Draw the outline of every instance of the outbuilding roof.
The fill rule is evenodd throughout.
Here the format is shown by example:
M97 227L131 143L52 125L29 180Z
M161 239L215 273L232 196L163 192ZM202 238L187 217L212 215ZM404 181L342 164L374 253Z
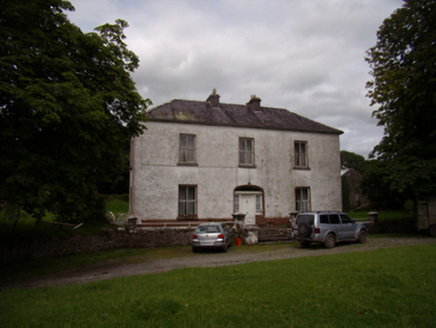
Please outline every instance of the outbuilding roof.
M205 101L180 100L176 99L164 104L158 106L148 111L147 116L150 121L210 125L280 130L334 134L341 135L343 131L327 126L292 112L286 109L260 106L260 99L253 95L250 102L245 105L219 103L219 96L215 92Z

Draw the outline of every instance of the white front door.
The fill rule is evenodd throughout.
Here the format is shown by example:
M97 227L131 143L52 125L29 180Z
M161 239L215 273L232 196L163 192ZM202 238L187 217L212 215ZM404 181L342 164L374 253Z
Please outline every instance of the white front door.
M245 217L245 224L250 225L255 225L256 221L255 222L256 208L256 195L252 194L241 194L240 197L240 208L239 212L244 214L247 213Z

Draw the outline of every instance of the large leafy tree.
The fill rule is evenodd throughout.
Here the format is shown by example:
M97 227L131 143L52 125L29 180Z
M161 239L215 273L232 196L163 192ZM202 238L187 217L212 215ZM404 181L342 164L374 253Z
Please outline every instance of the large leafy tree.
M341 169L344 170L353 168L362 174L365 172L366 162L364 156L351 152L344 150L340 152L341 164Z
M111 178L115 172L122 170L124 162L123 150L131 137L140 134L143 128L140 122L145 119L144 112L149 100L144 100L137 92L130 75L138 66L138 58L125 44L123 31L128 24L120 19L113 25L108 24L98 27L95 32L85 34L67 19L64 10L75 10L67 0L0 0L0 201L9 205L15 205L41 218L47 209L64 219L83 219L100 217L97 185Z
M407 194L411 197L420 197L436 193L436 0L405 0L404 4L385 20L377 34L378 40L375 46L369 50L367 59L372 70L373 80L367 83L368 93L373 105L380 106L373 113L385 130L383 140L374 148L373 155L378 161L372 163L365 176L368 186L372 183L382 183L392 191L401 194Z

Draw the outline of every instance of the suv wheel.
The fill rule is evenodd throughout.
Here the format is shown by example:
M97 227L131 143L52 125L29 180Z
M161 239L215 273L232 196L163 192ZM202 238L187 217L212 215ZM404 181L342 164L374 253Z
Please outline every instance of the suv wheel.
M300 223L299 223L298 227L299 237L304 238L306 238L310 236L311 234L311 228L308 223L304 222Z
M358 242L362 244L365 243L366 243L367 239L367 232L364 230L360 230L358 234Z
M325 247L328 248L334 248L336 244L336 238L334 234L330 233L326 236L326 238L324 244Z

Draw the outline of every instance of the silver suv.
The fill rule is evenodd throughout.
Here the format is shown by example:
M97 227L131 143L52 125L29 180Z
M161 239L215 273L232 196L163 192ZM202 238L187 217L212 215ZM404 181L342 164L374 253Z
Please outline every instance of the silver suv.
M368 231L367 227L362 223L357 223L348 217L345 213L339 212L303 212L298 214L293 225L294 235L296 239L300 242L303 247L307 247L313 242L323 243L325 247L330 248L335 247L336 243L342 241L349 241L356 240L361 243L365 243Z

